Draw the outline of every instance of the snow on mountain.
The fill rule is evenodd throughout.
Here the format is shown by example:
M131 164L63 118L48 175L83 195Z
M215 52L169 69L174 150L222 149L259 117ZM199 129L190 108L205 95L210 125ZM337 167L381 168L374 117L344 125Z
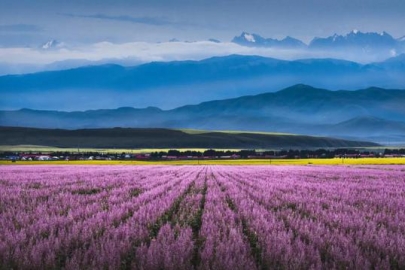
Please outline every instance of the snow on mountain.
M64 43L53 39L54 40L51 40L45 43L40 46L41 49L46 50L62 48L64 45Z
M248 33L246 32L242 32L240 36L235 36L232 41L234 43L245 46L251 46L258 47L265 46L268 44L267 43L266 39L260 36L260 35Z
M251 42L256 42L256 41L253 35L246 33L242 36L244 37L246 41Z

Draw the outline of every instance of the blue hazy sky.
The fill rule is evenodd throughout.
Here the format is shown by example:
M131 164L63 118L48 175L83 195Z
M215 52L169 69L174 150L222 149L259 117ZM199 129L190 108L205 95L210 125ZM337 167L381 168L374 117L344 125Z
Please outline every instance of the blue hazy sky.
M174 38L191 41L213 38L228 41L243 31L258 33L266 37L282 38L288 35L296 37L308 42L315 36L325 37L335 33L344 34L355 28L365 32L372 31L381 32L386 31L396 37L405 36L405 0L231 0L91 0L0 0L0 46L32 46L52 39L56 39L64 42L82 44L106 41L116 43L139 41L153 42L166 41Z

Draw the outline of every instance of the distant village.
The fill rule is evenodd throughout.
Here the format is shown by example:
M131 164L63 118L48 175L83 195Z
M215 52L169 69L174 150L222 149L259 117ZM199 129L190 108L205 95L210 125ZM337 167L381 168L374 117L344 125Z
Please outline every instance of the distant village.
M132 152L111 153L103 152L65 152L61 151L55 152L37 152L33 151L17 152L0 152L0 159L12 161L47 161L64 160L68 161L73 160L146 160L152 161L165 160L180 160L237 159L298 159L321 158L380 158L395 157L400 158L405 157L405 149L384 149L372 151L349 149L338 149L330 150L326 149L308 150L288 150L260 151L254 150L226 151L210 149L203 151L193 151L189 150L183 151L179 150L159 151L148 153L136 153L136 149Z

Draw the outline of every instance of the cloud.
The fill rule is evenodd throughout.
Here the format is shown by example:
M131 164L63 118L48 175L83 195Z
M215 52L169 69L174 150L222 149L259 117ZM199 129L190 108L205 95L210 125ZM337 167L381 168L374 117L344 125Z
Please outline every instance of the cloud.
M10 24L6 25L0 25L0 32L39 32L43 30L42 28L36 25L28 24Z
M43 70L72 68L83 65L113 63L129 66L156 61L168 61L199 60L216 56L224 56L233 54L248 55L257 55L287 60L291 60L307 58L336 58L366 63L384 60L374 58L377 56L371 56L366 59L357 54L350 54L346 51L334 52L327 52L272 48L258 48L241 46L234 43L228 42L219 43L207 41L199 41L197 42L168 42L156 43L138 42L120 43L102 42L89 45L75 46L66 46L52 50L43 50L36 48L0 48L0 61L3 65L1 75L14 73L12 68L20 67L20 73ZM30 69L26 69L27 65Z
M103 59L126 59L130 58L140 62L162 61L185 60L196 60L217 55L225 55L235 53L242 53L250 48L240 46L232 43L217 43L206 41L200 42L170 42L158 43L136 42L125 43L119 44L107 42L103 42L76 47L67 47L49 51L45 51L32 48L0 48L0 62L14 64L41 64L46 65L58 61L63 61L75 59L80 59L90 61L99 61Z
M179 25L179 23L167 20L167 19L156 17L136 17L124 15L117 16L113 16L104 14L84 15L75 14L67 13L59 13L59 15L75 18L83 18L96 19L107 20L120 21L133 23L140 24L152 25L156 26L169 25Z
M119 60L132 59L128 62L144 63L154 61L200 60L206 58L216 56L223 56L233 54L258 55L288 59L298 58L302 56L300 51L285 50L266 48L253 48L241 46L234 43L219 43L208 41L200 41L196 42L168 42L158 43L136 42L125 43L119 44L107 42L103 42L76 47L67 46L53 50L47 51L31 48L0 48L0 62L14 64L37 64L46 65L54 62L78 59L96 62L105 59L111 59L112 62Z

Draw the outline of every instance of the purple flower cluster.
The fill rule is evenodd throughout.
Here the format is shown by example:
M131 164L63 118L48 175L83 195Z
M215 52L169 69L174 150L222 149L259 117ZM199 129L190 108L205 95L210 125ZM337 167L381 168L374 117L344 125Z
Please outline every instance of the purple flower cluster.
M41 269L45 268L86 269L348 269L405 269L405 166L358 166L354 167L336 166L163 166L2 166L0 172L0 269Z

